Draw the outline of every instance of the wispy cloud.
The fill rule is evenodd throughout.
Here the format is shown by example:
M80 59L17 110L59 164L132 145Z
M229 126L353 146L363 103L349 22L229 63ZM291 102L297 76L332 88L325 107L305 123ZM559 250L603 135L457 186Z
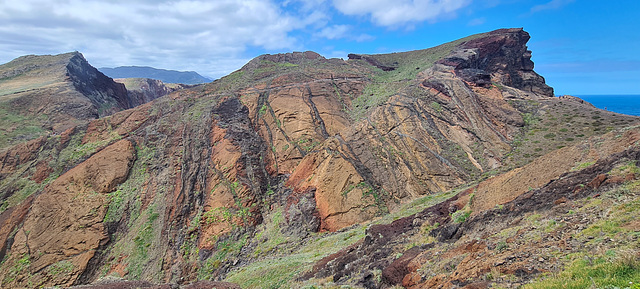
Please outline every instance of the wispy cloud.
M350 35L348 35L348 34L351 29L352 28L348 25L334 25L323 28L318 34L317 32L317 36L329 39L336 39L345 38Z
M484 24L486 22L486 18L482 17L483 18L478 18L472 19L472 20L468 22L468 26L476 26Z
M164 1L149 0L129 1L69 0L64 1L23 0L19 1L0 1L0 57L7 61L11 58L25 54L54 54L76 50L82 52L95 66L145 65L182 70L194 70L216 77L238 68L247 60L242 57L244 51L252 47L270 50L284 50L296 48L299 41L290 34L324 17L312 11L296 11L292 13L280 5L269 0L240 0L194 1L190 0ZM13 54L10 58L7 53Z
M544 4L537 5L531 8L530 13L534 13L546 10L556 10L561 8L575 1L576 0L553 0L549 2Z
M389 27L411 25L417 22L430 21L436 21L445 17L449 17L458 10L468 5L472 0L398 0L394 1L380 0L333 0L333 4L337 10L346 15L369 16L375 24Z
M360 42L370 41L376 38L372 36L367 34L359 34L354 31L354 27L350 25L331 25L324 28L314 35L314 36L332 40L339 39L345 39Z

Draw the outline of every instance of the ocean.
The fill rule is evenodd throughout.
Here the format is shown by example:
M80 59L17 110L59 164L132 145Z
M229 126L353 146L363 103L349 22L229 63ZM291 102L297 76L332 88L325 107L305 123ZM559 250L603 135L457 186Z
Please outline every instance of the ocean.
M578 97L588 102L601 109L605 109L611 111L623 114L631 115L640 116L640 95L575 95Z

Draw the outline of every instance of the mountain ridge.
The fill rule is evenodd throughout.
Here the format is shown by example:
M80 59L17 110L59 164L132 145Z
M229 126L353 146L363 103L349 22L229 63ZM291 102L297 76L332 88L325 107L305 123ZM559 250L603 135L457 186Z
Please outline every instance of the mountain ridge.
M342 285L358 288L428 288L440 286L458 288L517 287L541 277L543 272L561 272L570 261L563 259L597 250L636 254L639 181L638 152L640 118L601 111L574 98L557 98L534 70L526 44L530 35L522 29L504 29L468 37L425 50L383 55L355 55L347 60L327 59L312 51L258 56L237 71L210 83L177 90L153 101L75 126L58 136L41 137L9 148L0 155L1 210L0 219L0 248L5 260L0 267L1 285L14 287L69 286L93 283L98 289L104 276L115 275L131 281L131 286L188 286L202 279L238 283L243 288L335 288ZM623 229L602 228L602 222L615 222Z
M8 140L12 143L10 135L18 134L25 131L30 133L23 134L19 140L28 140L49 133L59 134L65 130L89 120L102 117L143 104L177 89L187 87L182 85L166 85L160 81L144 80L130 80L119 83L106 76L89 64L82 54L76 51L57 55L31 55L19 57L6 64L0 65L0 109L3 116L2 126L11 130L6 134ZM5 147L7 142L5 139L0 146ZM125 83L132 87L128 90ZM142 81L147 84L142 86Z
M113 78L145 78L156 79L164 82L165 83L177 83L190 85L206 83L212 81L212 79L202 76L194 71L180 71L163 69L159 69L147 66L119 66L121 67L110 68L106 67L98 68L101 72Z

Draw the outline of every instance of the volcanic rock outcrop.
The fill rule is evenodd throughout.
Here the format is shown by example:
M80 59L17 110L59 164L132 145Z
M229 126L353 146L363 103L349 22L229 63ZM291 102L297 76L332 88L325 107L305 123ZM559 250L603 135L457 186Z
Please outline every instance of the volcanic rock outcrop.
M522 236L533 229L522 224L521 232L500 232L537 211L558 219L560 210L605 190L637 179L632 163L637 162L638 118L601 111L585 103L553 97L553 91L534 70L526 44L530 35L521 29L504 29L469 37L429 49L380 55L351 55L349 60L327 59L312 51L259 56L237 71L211 83L174 90L151 81L139 81L155 96L170 93L152 101L145 93L110 102L98 96L85 98L86 107L95 107L102 99L120 109L138 106L96 119L89 117L53 126L67 129L56 135L41 136L0 151L0 253L7 259L0 267L1 286L23 287L90 284L112 275L136 282L119 281L122 285L185 286L199 280L230 281L252 289L315 286L320 282L369 288L386 288L397 285L411 288L485 286L492 271L483 258L499 264L493 282L502 286L514 278L524 282L540 273L559 269L554 263L534 264L506 255L537 252ZM108 86L96 78L86 77L72 81L91 91ZM516 253L500 242L523 245ZM75 53L60 61L80 61ZM541 240L543 246L557 241ZM501 233L513 239L498 239Z

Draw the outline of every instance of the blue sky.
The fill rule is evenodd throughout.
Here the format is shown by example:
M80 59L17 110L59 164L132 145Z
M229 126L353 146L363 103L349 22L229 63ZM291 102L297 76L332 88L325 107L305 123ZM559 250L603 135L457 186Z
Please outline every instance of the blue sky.
M116 0L108 1L86 0L0 0L0 62L7 62L16 57L28 54L57 54L76 50L82 52L92 65L100 68L127 65L142 65L175 70L193 70L215 79L234 71L255 56L266 53L313 50L327 57L345 57L349 53L384 53L427 48L470 35L502 28L522 27L532 35L529 45L537 70L555 90L557 94L640 94L640 0L595 1L591 0L547 0L539 1L517 0L291 0L281 1L263 0L169 1L147 0Z

